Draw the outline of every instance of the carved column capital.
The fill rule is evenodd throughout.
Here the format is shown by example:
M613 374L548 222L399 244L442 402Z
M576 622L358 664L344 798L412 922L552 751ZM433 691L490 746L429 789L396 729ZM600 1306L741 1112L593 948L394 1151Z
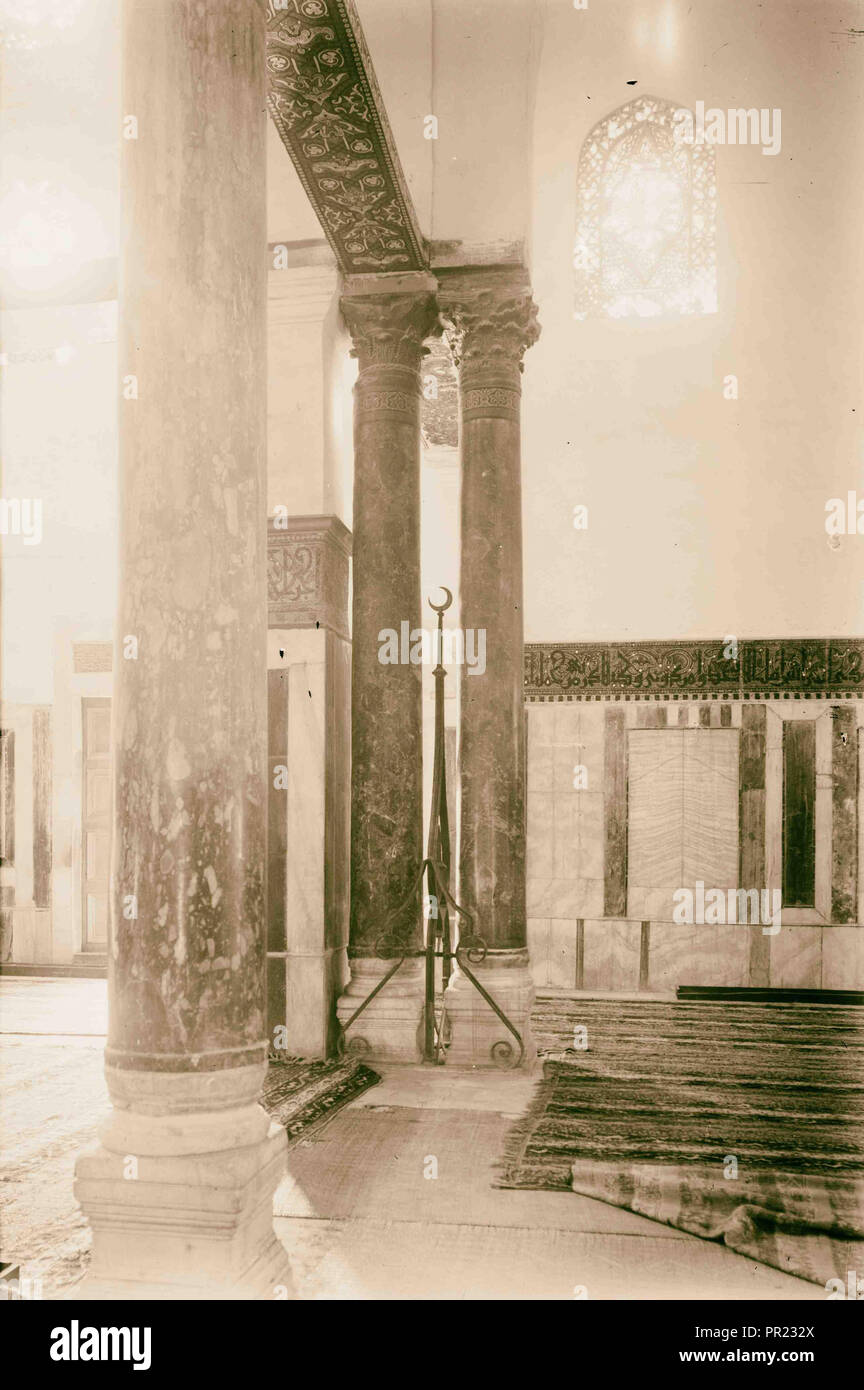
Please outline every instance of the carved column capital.
M524 352L537 341L540 332L535 305L526 273L520 269L495 269L441 272L439 301L446 335L455 363L463 370L503 368L506 372L515 368L521 372Z
M342 297L341 308L353 342L351 355L359 359L361 373L375 366L398 366L417 372L424 351L423 343L436 327L438 314L434 295L428 289L415 293L388 293Z

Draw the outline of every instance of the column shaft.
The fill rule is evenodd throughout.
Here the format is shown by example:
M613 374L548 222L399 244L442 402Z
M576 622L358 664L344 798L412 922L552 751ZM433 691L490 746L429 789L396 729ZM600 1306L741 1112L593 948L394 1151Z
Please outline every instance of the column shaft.
M423 340L432 330L438 317L434 299L425 283L415 292L347 297L341 301L360 367L354 398L354 447L355 455L353 544L351 877L350 958L353 980L338 1009L343 1020L357 1007L388 965L377 954L384 932L412 953L423 946L419 891L411 893L422 859L422 694L420 665L410 659L410 637L420 626L420 364ZM347 1042L378 1056L414 1058L422 995L419 959L408 963L368 1009Z
M266 698L265 91L264 6L233 0L205 7L188 0L125 0L123 110L137 118L139 138L124 143L120 358L121 561L113 734L114 818L106 1076L114 1106L98 1149L78 1162L76 1192L95 1232L89 1291L100 1297L271 1296L287 1261L272 1232L272 1194L284 1161L285 1136L256 1103L266 1063L264 996L266 812Z
M536 310L523 272L494 269L442 275L442 309L460 376L461 459L461 620L467 648L471 639L476 652L485 641L485 670L464 665L461 679L459 895L462 905L473 914L477 932L489 950L480 972L485 984L527 1039L532 991L526 942L525 840L525 730L523 684L520 383L523 353L537 338ZM492 1061L492 1048L509 1036L463 976L456 975L449 993L454 1032L451 1057L482 1063Z

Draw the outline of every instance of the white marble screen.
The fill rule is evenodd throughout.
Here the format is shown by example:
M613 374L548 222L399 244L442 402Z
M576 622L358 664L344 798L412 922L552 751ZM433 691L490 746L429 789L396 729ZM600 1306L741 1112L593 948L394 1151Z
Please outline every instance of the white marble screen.
M699 880L708 888L737 888L738 862L738 730L731 728L630 729L629 734L628 820L628 917L642 920L671 921L675 889L686 887L693 889Z

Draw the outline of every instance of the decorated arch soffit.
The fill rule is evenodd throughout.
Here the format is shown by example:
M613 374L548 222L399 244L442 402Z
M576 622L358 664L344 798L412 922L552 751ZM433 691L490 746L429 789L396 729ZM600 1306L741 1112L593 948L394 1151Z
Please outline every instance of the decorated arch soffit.
M345 275L422 270L429 266L426 248L419 229L353 0L268 0L267 58L270 114Z

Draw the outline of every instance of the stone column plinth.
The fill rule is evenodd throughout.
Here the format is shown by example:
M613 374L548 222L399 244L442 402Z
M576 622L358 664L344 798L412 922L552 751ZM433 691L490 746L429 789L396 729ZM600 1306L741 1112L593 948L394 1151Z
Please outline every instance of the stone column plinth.
M485 941L489 953L475 972L526 1040L526 1057L531 1057L530 1018L533 992L526 942L525 838L525 739L523 664L520 412L522 357L540 333L525 272L495 268L440 274L440 304L460 378L461 464L461 625L466 634L474 632L474 650L485 640L485 671L461 667L459 899L474 916L475 932ZM453 1032L447 1061L492 1065L495 1044L513 1039L461 971L454 973L445 998Z
M407 660L411 633L421 625L420 562L420 368L423 340L435 327L437 315L430 276L405 277L404 292L344 296L342 306L360 368L354 394L354 509L353 546L351 863L350 964L353 978L337 1007L341 1021L347 1020L389 965L377 955L383 934L415 954L423 947L419 889L411 894L422 860L422 666ZM413 1062L422 1050L423 974L419 958L408 960L349 1032L347 1042L374 1057Z
M265 66L264 5L228 0L207 7L188 0L125 0L123 110L136 117L139 138L123 142L120 373L121 544L113 734L114 814L109 955L109 1032L105 1071L113 1106L97 1147L77 1160L75 1192L93 1229L92 1263L83 1294L95 1298L274 1298L291 1289L288 1260L272 1229L272 1198L284 1166L285 1135L256 1102L266 1067L265 998L266 731Z

